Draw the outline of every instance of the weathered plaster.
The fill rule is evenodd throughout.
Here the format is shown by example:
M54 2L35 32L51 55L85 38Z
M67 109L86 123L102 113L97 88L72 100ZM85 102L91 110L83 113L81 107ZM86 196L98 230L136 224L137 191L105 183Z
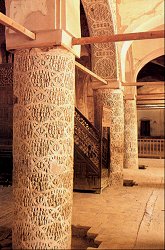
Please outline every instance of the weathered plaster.
M118 30L122 33L129 32L133 31L135 29L142 24L146 22L150 19L156 16L161 15L163 18L163 14L162 10L164 9L164 1L162 0L153 0L148 3L148 1L142 0L133 0L135 1L129 0L117 0L117 9L119 17L118 18Z

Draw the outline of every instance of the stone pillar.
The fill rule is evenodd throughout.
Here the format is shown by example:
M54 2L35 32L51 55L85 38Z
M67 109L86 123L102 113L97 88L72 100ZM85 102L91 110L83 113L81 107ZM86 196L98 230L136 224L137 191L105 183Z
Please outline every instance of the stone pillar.
M136 99L129 100L125 99L124 102L124 120L125 118L124 126L125 124L124 131L124 168L132 168L137 169L138 167L138 135L137 118Z
M110 153L111 157L110 174L110 185L113 186L123 185L123 157L124 135L124 117L123 96L123 91L120 89L98 89L94 91L95 113L95 124L99 129L101 118L102 120L102 111L104 107L108 107L110 111L109 113L109 117L106 117L106 120L109 121L110 133Z
M75 72L74 55L66 50L59 47L57 48L31 49L19 50L15 52L14 73L14 88L15 102L14 106L13 157L14 161L13 178L14 207L13 240L13 249L71 249L71 225L72 203L73 177L73 152L74 114Z

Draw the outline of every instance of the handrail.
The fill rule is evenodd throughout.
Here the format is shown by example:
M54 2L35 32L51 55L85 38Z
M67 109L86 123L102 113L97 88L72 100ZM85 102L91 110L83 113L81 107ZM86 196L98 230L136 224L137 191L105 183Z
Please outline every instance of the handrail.
M86 129L86 133L95 140L98 141L100 141L100 138L99 137L95 137L90 131L91 130ZM75 126L77 122L82 129L84 128L84 127L80 121L78 120L76 120L75 124Z
M161 158L165 158L165 139L149 138L145 138L141 139L138 139L138 153L139 157Z
M103 137L103 139L101 135L99 132L87 118L76 108L75 109L75 128L74 137L75 145L77 145L86 156L87 157L95 164L97 168L101 170L102 167L107 168L109 168L109 163L110 159L109 152L109 140Z
M78 108L75 107L75 117L77 112L85 121L89 126L89 128L93 128L92 129L99 137L99 132L87 118L80 112Z
M74 137L74 141L75 143L88 158L95 164L98 171L101 171L101 136L94 126L92 125L84 115L82 115L80 111L76 108L75 111L75 122Z
M164 141L165 139L163 138L148 138L144 137L146 138L141 138L137 140L147 140L145 141L149 140L147 141L154 140L160 140Z

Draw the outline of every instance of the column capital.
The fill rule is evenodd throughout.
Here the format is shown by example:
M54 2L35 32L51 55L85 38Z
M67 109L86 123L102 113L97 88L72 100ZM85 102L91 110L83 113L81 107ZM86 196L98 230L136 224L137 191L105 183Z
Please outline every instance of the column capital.
M137 88L134 86L124 86L124 100L136 100L137 92Z
M125 94L124 96L124 100L136 100L136 94Z
M65 0L61 1L57 0L18 0L5 0L6 8L6 12L7 16L25 27L36 34L36 40L31 40L20 34L7 28L6 29L6 39L7 49L10 50L38 47L63 46L74 54L79 57L80 55L80 45L72 46L72 37L81 37L80 16L80 0Z
M107 80L107 84L104 84L98 81L94 81L90 84L92 84L92 88L93 90L102 89L119 89L124 90L120 81L116 79L110 79L112 80Z

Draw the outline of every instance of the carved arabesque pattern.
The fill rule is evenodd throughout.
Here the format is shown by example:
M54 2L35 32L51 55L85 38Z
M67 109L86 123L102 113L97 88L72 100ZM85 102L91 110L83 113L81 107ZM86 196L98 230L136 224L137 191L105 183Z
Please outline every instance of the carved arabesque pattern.
M109 140L103 137L102 140L102 166L106 168L108 168L108 165L110 160L109 157L110 159L109 153L111 153L107 151L109 151Z
M113 179L110 181L112 186L113 185L120 184L122 181L122 179L119 182L118 177L115 181L115 172L116 173L121 173L116 175L117 176L121 176L121 179L122 178L123 162L123 158L124 136L124 113L123 94L122 90L116 89L117 90L109 89L99 89L95 91L94 92L94 97L96 101L97 105L96 107L97 113L100 117L101 120L101 110L103 106L109 107L110 111L109 113L109 117L106 117L106 120L109 120L110 134L110 139L111 161L111 165L110 169L111 173L113 173ZM111 179L112 174L110 176Z
M87 130L88 130L89 133L97 140L99 140L99 136L98 131L94 128L92 124L90 123L89 122L89 121L83 116L82 115L76 108L75 115L75 119Z
M114 28L110 6L108 0L82 0L82 1L87 18L90 34L90 36L111 35L115 34L114 33ZM92 47L92 67L94 72L105 79L117 79L117 62L116 57L117 53L116 51L116 47L114 43L102 43L100 44L94 44Z
M112 15L113 24L114 30L114 34L118 34L119 32L118 33L117 18L117 13L116 4L117 6L116 0L109 0L108 3L109 1L110 8ZM120 59L120 51L118 47L118 43L115 43L116 53L116 59L117 71L117 75L120 80L121 78L121 63L119 57Z
M14 164L13 183L14 203L15 209L13 229L13 249L70 249L71 243L71 224L72 202L73 178L73 154L74 112L74 96L75 74L74 56L69 52L63 49L55 48L42 49L20 50L15 53L14 72L14 94L17 98L17 102L14 106L14 123L13 154Z
M0 87L2 87L8 85L12 86L13 84L13 64L0 64Z
M124 134L125 132L124 149L124 168L138 168L138 144L137 125L137 117L136 100L125 100L124 103L124 109L125 123L125 127Z

